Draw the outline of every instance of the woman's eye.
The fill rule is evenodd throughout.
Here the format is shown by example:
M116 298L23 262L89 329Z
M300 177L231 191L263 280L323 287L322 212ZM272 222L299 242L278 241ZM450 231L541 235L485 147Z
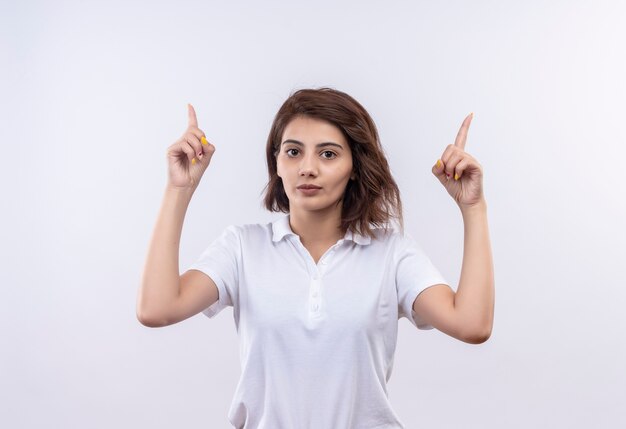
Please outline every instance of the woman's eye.
M299 150L295 148L290 148L285 151L286 155L290 157L294 157L298 155L299 154ZM330 151L324 151L323 153L322 151L322 156L326 159L332 159L336 157L337 156L334 152Z

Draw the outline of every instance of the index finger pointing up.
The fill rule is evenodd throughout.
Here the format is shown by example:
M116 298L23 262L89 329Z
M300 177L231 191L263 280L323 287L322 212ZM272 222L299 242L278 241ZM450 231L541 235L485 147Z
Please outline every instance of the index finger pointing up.
M188 103L188 124L191 128L191 126L197 127L198 126L196 114L194 109L192 105Z
M455 142L455 146L460 147L458 148L464 149L467 138L467 135L469 127L474 115L473 112L465 118L457 135Z

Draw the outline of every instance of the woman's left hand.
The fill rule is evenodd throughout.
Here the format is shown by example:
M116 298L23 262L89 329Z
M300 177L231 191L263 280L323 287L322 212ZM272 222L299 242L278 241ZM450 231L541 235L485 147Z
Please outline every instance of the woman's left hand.
M460 208L471 207L484 201L483 188L483 172L482 167L477 160L464 150L467 137L468 130L473 117L473 112L465 118L457 135L454 145L448 145L440 159L433 168L432 171L453 198Z

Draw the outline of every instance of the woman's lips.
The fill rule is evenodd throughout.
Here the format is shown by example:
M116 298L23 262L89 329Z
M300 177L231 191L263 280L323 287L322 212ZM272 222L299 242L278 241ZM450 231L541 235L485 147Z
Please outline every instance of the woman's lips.
M322 189L320 188L309 188L299 187L296 189L305 195L313 195L320 191Z

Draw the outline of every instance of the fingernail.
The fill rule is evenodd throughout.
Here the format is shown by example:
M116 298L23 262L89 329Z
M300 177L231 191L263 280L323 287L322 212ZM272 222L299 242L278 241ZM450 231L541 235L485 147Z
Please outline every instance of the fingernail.
M205 136L202 136L201 139L201 141L203 145L207 145L208 144L207 140Z
M458 180L459 178L458 174L455 174L455 180Z
M196 158L193 158L191 163L194 164L196 163Z
M438 159L437 161L436 168L439 169L441 165L441 161Z

